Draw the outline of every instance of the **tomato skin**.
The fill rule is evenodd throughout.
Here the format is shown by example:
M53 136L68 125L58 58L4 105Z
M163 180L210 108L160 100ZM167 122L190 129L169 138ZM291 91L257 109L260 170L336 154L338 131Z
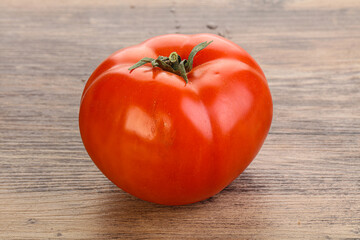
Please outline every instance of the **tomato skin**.
M219 36L210 34L185 35L171 34L149 39L141 44L120 50L109 57L96 69L87 82L82 96L79 117L80 132L85 147L91 158L98 167L112 182L125 191L144 200L167 205L180 205L192 203L206 199L218 193L235 179L252 161L260 149L268 133L272 119L272 101L270 91L264 75L257 63L242 48ZM187 58L192 48L199 42L214 40L211 44L195 56L193 69L188 75L189 83L185 84L184 79L177 75L155 68L148 64L129 72L128 68L144 57L156 58L160 55L166 56L175 51L183 58Z

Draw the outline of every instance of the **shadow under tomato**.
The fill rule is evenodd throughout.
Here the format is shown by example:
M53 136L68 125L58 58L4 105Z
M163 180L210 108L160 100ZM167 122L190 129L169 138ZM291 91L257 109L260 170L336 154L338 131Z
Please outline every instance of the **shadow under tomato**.
M241 233L258 234L261 230L253 231L255 226L260 226L272 225L268 218L269 210L261 202L261 198L264 198L265 187L256 184L253 180L253 175L249 172L244 172L240 177L218 194L206 200L193 204L181 206L167 206L151 203L141 200L126 193L114 186L110 192L101 194L101 199L97 199L102 203L99 210L98 223L102 225L99 229L104 229L104 232L98 234L104 235L108 238L124 238L128 237L141 238L140 236L152 236L149 238L159 238L169 236L173 234L195 238L205 237L209 235L216 237L216 234L222 234L218 236L234 237Z

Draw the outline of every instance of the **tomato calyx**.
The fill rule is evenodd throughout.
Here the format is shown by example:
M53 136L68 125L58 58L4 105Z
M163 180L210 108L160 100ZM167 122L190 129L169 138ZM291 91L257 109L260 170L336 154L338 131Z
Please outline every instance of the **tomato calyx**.
M200 43L193 48L189 55L188 59L182 59L176 52L172 52L169 57L159 56L155 59L153 58L145 57L135 64L127 70L131 71L147 63L151 63L153 67L158 67L165 71L173 73L180 76L184 79L187 84L188 82L187 74L192 70L194 57L200 51L207 47L207 46L214 41L205 42Z

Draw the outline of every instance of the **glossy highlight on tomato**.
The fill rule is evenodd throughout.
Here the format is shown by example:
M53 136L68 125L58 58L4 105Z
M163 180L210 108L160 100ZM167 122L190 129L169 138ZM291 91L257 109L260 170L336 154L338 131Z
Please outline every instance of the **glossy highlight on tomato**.
M140 44L119 50L110 56L95 70L86 83L81 100L79 118L79 128L84 145L89 155L96 165L112 182L125 191L143 200L166 205L180 205L192 203L206 199L218 193L240 175L256 156L266 137L272 121L272 101L270 91L265 76L257 63L244 49L224 38L211 34L184 35L178 34L170 34L154 37ZM147 57L155 59L159 56L168 56L174 51L183 59L188 59L191 50L198 44L206 41L214 41L205 48L197 53L194 58L192 70L187 73L188 83L182 77L149 64L143 65L131 71L127 70L142 58Z

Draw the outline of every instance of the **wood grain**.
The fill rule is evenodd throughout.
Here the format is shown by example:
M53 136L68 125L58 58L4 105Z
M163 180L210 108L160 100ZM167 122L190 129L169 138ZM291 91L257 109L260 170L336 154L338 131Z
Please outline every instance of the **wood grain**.
M2 0L0 7L0 239L360 239L360 2L348 0L341 1L281 0L253 1L156 1L48 1ZM138 43L152 36L174 32L187 33L211 32L227 37L247 50L261 65L268 79L274 102L274 118L270 133L260 153L246 171L221 193L206 201L186 206L168 207L147 203L125 193L109 182L93 164L82 145L77 122L79 102L84 82L99 63L115 50ZM212 30L206 26L212 22L218 27Z

